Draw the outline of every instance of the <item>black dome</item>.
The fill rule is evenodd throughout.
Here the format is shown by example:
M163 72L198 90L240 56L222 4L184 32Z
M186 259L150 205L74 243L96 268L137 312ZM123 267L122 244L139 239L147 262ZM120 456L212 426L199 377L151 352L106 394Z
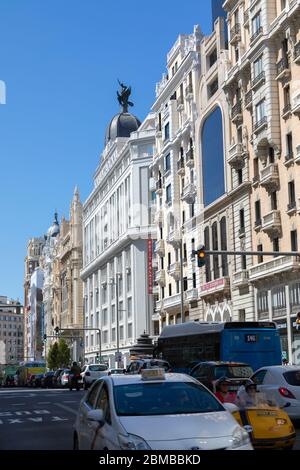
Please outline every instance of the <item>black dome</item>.
M109 141L114 139L118 137L129 137L131 133L137 130L141 124L138 118L130 113L121 112L123 113L119 113L113 117L106 131L105 140L105 147Z

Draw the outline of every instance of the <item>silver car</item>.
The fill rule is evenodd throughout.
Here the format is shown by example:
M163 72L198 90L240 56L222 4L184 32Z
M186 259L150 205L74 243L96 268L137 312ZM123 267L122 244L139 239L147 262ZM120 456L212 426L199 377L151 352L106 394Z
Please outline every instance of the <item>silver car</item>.
M73 440L75 449L116 450L190 450L194 449L213 450L235 449L240 450L253 450L247 432L238 424L229 411L234 405L230 404L222 405L208 389L194 379L184 374L169 374L159 369L147 369L140 375L111 375L98 379L81 401L74 428Z
M83 367L81 374L84 389L87 390L91 384L95 382L96 380L105 375L108 375L108 365L104 364L88 364Z

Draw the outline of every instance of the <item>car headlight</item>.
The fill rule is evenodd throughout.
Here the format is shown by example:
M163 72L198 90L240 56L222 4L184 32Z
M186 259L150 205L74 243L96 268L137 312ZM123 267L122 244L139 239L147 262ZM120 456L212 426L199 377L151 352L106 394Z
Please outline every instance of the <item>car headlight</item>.
M249 443L250 441L249 436L246 430L241 427L236 427L233 432L232 437L232 443L231 447L233 448L237 448L243 445L245 445Z
M119 436L118 436L121 449L124 450L147 450L151 449L147 443L144 439L136 435L130 434L125 435L119 434Z

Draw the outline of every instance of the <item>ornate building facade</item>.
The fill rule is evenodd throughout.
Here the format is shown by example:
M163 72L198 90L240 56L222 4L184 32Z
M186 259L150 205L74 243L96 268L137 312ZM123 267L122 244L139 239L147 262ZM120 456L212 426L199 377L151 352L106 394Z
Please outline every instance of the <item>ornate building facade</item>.
M299 206L300 188L300 148L299 144L300 126L300 2L296 0L256 0L248 1L226 0L223 5L227 12L229 39L229 55L228 70L225 88L231 110L231 124L230 133L232 144L229 150L232 165L240 163L243 172L248 174L248 179L251 183L250 200L250 223L253 251L276 251L287 252L300 250L298 241L300 226ZM266 257L262 255L249 260L238 274L244 285L252 286L254 290L254 300L253 319L262 320L275 320L280 330L283 349L288 359L294 363L299 363L300 336L294 328L296 312L300 309L299 259L293 256Z
M152 239L156 234L151 218L151 212L149 208L149 199L151 192L149 185L149 166L152 160L154 142L154 117L151 113L141 124L137 118L128 112L126 102L123 98L131 90L122 85L122 94L118 98L124 109L113 118L107 129L104 149L101 156L101 161L94 174L94 189L83 205L83 243L84 251L81 277L84 284L84 319L86 328L93 328L85 331L85 360L92 363L99 359L101 348L101 360L107 361L111 366L115 366L115 362L127 364L130 348L144 330L151 333L152 327L152 296L149 292L151 274L148 268L149 247Z
M24 322L23 307L20 302L9 299L5 296L0 296L0 365L9 364L15 364L24 359L24 346L23 341L24 337L23 333L24 327Z

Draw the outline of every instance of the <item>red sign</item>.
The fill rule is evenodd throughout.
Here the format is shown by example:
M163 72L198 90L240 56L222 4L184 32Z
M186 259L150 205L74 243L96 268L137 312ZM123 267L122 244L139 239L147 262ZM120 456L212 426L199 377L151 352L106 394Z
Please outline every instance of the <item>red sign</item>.
M150 239L148 239L148 294L153 294L153 276L152 257L152 240Z
M223 278L221 278L214 281L209 282L201 286L201 290L202 292L205 291L212 289L216 289L216 288L221 286L223 287L225 283L225 279Z

